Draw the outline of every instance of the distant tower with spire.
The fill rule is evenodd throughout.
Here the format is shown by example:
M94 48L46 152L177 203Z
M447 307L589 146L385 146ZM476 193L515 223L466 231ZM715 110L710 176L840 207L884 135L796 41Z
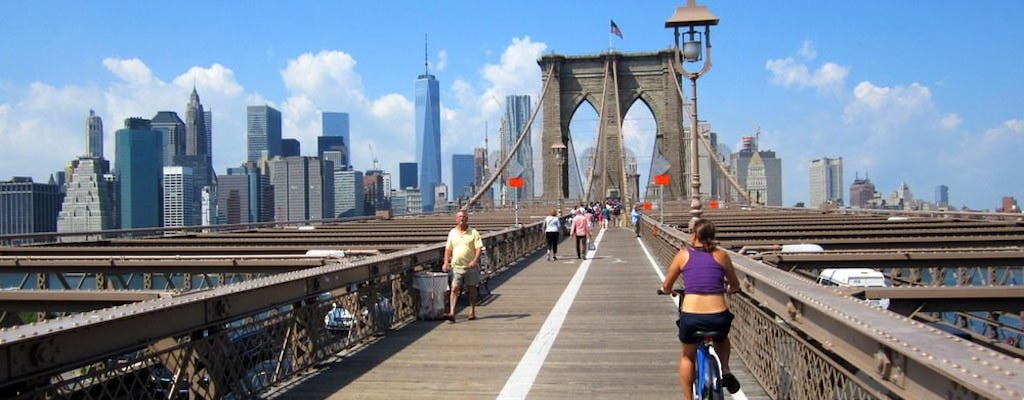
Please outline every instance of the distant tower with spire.
M429 74L429 68L427 44L425 35L424 74L419 75L415 83L415 109L416 149L417 161L419 165L419 183L421 190L423 212L431 212L435 210L435 187L442 185L441 174L439 84L434 75Z
M87 143L86 156L94 158L103 158L103 125L101 117L95 114L94 110L90 110L86 121L87 129Z

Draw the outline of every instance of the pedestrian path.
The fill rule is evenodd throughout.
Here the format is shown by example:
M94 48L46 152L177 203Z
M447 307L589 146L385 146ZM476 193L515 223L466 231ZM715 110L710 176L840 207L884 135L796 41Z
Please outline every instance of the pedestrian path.
M562 240L556 261L547 261L542 250L490 281L491 295L477 308L478 320L467 321L465 309L455 323L440 321L418 321L391 332L376 342L338 358L308 378L289 385L272 397L286 399L328 398L333 399L622 399L679 398L678 367L680 346L675 332L675 307L668 296L656 296L663 267L653 266L639 239L628 228L609 228L598 232L596 250L588 252L586 260L576 259L573 240ZM767 398L743 368L742 362L734 359L733 370L743 384L746 398Z

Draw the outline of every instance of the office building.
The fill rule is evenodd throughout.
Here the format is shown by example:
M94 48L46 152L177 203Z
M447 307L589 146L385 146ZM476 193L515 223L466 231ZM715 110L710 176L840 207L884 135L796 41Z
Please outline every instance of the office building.
M392 206L392 211L395 215L418 214L422 212L421 201L421 192L417 189L397 190L392 196L391 202Z
M247 161L259 163L262 158L269 160L281 155L282 127L281 112L267 105L260 106L247 106Z
M503 117L505 124L501 132L503 136L500 140L502 146L502 154L509 154L520 135L525 129L525 137L520 147L513 156L508 168L510 173L503 182L507 182L508 177L518 176L523 178L524 184L520 190L516 191L519 199L532 199L534 195L533 153L532 148L531 131L527 124L532 110L531 98L527 95L510 95L505 98L505 112Z
M350 144L349 117L349 113L324 111L322 114L322 132L321 136L326 137L338 137L342 138L342 142L345 146Z
M0 233L5 235L44 232L56 232L58 216L64 196L59 187L53 183L36 183L29 177L14 177L9 181L0 181Z
M103 126L101 117L95 114L94 110L90 110L86 121L87 131L87 142L86 157L97 158L103 158Z
M160 132L162 136L162 166L173 166L177 157L186 154L186 126L185 122L181 120L176 112L170 111L160 111L151 119L151 126L152 130Z
M66 178L62 189L65 194L57 219L57 232L63 233L72 232L85 232L115 229L120 226L117 202L119 197L116 179L111 173L109 162L102 157L103 142L102 120L91 111L87 122L86 132L89 145L87 155L71 161L66 168L65 174Z
M439 82L426 69L423 75L419 75L415 83L415 113L416 147L417 160L419 167L419 186L424 193L434 193L436 186L441 184L440 114L439 99ZM435 197L429 195L422 198L422 208L424 212L434 211Z
M379 210L386 210L388 207L385 199L384 188L384 173L380 170L367 170L363 176L364 208L365 215L373 215Z
M270 183L273 189L274 220L279 222L329 218L334 214L334 178L327 172L333 170L333 165L326 163L315 157L297 156L299 157L276 157L269 161Z
M418 164L414 162L404 162L399 164L399 178L400 184L399 190L403 190L411 188L418 188Z
M474 176L475 172L474 163L474 154L452 154L452 181L451 200L457 202L461 199L469 199L474 194L475 184Z
M299 140L294 138L286 138L282 139L281 150L281 157L296 157L301 155L301 151L300 144Z
M186 136L185 145L185 156L195 156L199 161L197 166L193 166L194 182L194 194L196 202L200 202L203 188L213 186L216 174L212 164L212 116L210 110L205 110L200 101L197 91L194 87L186 106L185 119Z
M745 189L751 196L751 201L758 201L763 205L770 206L782 206L782 160L776 156L776 152L769 150L759 150L756 138L751 136L744 136L741 140L740 150L730 155L729 160L733 175L739 185ZM757 167L757 171L763 171L763 182L758 182L758 189L764 191L762 197L758 200L750 193L751 187L748 178L750 170L750 164L756 153L762 165ZM741 202L740 194L732 190L731 186L720 185L722 197L734 202Z
M809 201L808 206L813 208L820 207L824 205L841 206L844 204L842 196L843 190L843 173L842 169L843 163L841 158L824 158L811 160L809 170Z
M363 173L359 171L347 169L335 169L333 172L334 188L334 207L336 218L357 217L366 215L365 206L364 183Z
M869 208L875 205L873 203L876 193L876 189L874 185L867 176L860 178L858 173L850 187L849 206L853 208Z
M937 206L941 208L949 208L949 187L945 185L938 185L935 190L935 196L934 200Z
M228 213L232 212L230 206L231 197L225 199L220 196L236 196L239 200L240 214L238 218L240 223L253 222L268 222L273 220L273 195L269 181L269 176L262 174L256 164L252 162L246 162L242 166L228 169L228 175L219 175L217 189L218 212L226 218ZM244 176L247 189L243 190L239 186L242 182L234 182L236 176ZM222 191L220 179L228 176L232 177L226 187ZM238 192L233 194L233 190Z
M1015 197L1011 196L1003 196L1001 199L1001 205L997 212L1010 213L1021 213L1018 203Z
M152 130L149 120L140 118L127 118L125 122L125 128L115 131L115 146L116 162L114 171L120 185L120 221L122 229L162 227L161 187L162 169L162 140L160 132Z
M475 189L479 190L483 185L487 179L489 179L488 159L487 148L474 148L474 161L473 168L474 172L473 183ZM487 190L478 200L478 204L484 207L493 207L493 190Z
M326 159L326 153L330 152L330 157L334 164L334 168L350 169L349 154L347 143L345 138L341 136L319 136L317 139L317 158Z
M195 186L193 181L195 177L191 168L179 166L164 166L162 184L163 192L163 227L178 227L198 225L201 223L200 215L195 214L196 208L194 203L201 198L193 193Z
M250 176L246 174L232 174L230 169L228 175L217 175L216 199L217 201L217 224L241 224L255 222L255 218L256 212L251 212L249 207L250 199L250 195L249 184Z
M765 170L765 165L758 152L754 152L750 160L747 170L747 177L746 190L750 198L751 205L765 205L767 198L767 182Z

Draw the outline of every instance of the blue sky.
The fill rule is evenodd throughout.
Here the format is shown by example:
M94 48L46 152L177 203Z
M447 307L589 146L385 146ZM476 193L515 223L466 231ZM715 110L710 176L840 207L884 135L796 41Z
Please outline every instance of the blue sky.
M424 34L429 34L428 60L441 85L443 180L450 180L450 156L482 145L486 125L494 149L501 104L506 94L539 94L541 85L536 59L543 54L597 54L612 45L622 52L655 51L669 47L673 37L663 23L683 1L497 2L450 1L326 2L99 2L46 0L29 2L0 1L0 177L30 176L41 182L85 150L85 118L91 108L104 119L107 158L113 158L113 134L129 116L152 117L159 109L183 112L194 83L206 108L214 112L214 164L219 173L245 159L245 105L270 104L284 113L284 136L300 139L304 154L314 153L320 110L350 112L355 168L371 168L370 145L384 169L397 173L398 162L414 161L414 80L424 69ZM774 150L783 160L783 200L786 205L808 200L808 161L823 157L844 157L844 188L858 175L869 177L884 197L906 181L917 197L932 201L936 185L948 185L952 205L993 210L1004 195L1024 199L1024 174L1017 159L1024 144L1024 58L1019 55L1024 38L1024 1L930 2L700 1L722 20L712 32L714 68L698 81L700 119L710 121L721 143L734 150L742 136L761 130L761 148ZM626 135L644 170L654 141L649 112L642 110L627 114ZM609 19L614 19L625 38L609 38ZM573 123L593 125L596 115L581 113Z

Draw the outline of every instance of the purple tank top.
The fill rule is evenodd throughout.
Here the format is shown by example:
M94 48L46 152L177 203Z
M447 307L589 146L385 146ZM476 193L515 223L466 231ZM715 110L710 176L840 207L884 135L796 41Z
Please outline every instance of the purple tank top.
M690 294L716 294L725 293L725 287L724 283L725 269L713 257L711 253L688 247L689 259L682 269L681 274L685 288L685 293Z

